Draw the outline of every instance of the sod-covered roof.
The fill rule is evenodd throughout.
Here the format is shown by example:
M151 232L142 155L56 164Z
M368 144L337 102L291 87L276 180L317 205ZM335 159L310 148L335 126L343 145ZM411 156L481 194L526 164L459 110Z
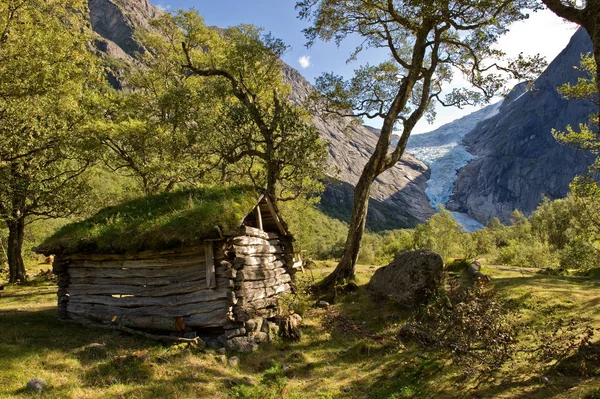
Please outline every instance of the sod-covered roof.
M47 254L55 254L85 252L92 253L115 253L138 252L146 250L160 250L201 244L203 239L219 238L217 227L225 234L240 226L246 215L252 211L261 195L253 188L248 186L229 186L175 191L175 192L149 196L104 209L89 219L63 227L39 246L35 251Z

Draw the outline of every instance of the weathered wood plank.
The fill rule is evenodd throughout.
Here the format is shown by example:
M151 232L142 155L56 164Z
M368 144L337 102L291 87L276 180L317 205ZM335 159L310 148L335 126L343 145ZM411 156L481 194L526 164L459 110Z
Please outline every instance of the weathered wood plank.
M109 277L105 278L87 277L70 277L71 284L83 284L106 285L128 285L154 287L162 286L184 282L190 282L195 281L204 283L205 279L205 272L202 270L178 274L174 276L160 277L123 277L119 278Z
M287 272L282 268L277 268L270 270L250 270L243 267L236 275L236 281L252 281L263 280L272 278L276 278Z
M119 294L140 296L147 297L160 297L185 294L203 290L205 287L202 281L194 281L190 282L174 283L163 286L153 287L117 284L111 285L80 284L72 283L68 289L70 295L115 295Z
M270 287L254 289L239 289L235 291L236 297L240 299L243 298L247 303L256 299L260 299L274 296L282 293L291 292L291 286L286 283L279 285Z
M286 270L284 265L283 263L279 261L275 261L275 262L267 264L254 266L245 266L239 269L240 270L245 270L250 272L267 271L275 270L279 269Z
M270 245L270 241L260 238L247 236L243 236L241 237L235 237L228 242L232 245L246 246L250 246L259 245L261 246Z
M263 245L241 246L237 245L233 245L233 248L236 254L245 255L266 255L279 253L283 253L281 246Z
M203 255L203 246L192 246L188 247L167 250L157 251L146 251L133 253L115 254L82 253L64 255L60 255L60 260L72 260L70 261L83 260L97 261L112 260L116 261L123 260L133 260L152 259L164 257L185 257L194 254Z
M142 297L134 296L116 297L100 295L70 295L70 302L87 303L95 303L109 306L124 307L163 306L171 306L176 307L188 304L194 304L226 298L228 288L217 288L219 289L203 290L187 294L164 297Z
M204 254L196 254L198 255L191 256L168 258L158 258L147 260L107 260L103 261L95 260L86 260L74 262L68 268L76 268L80 267L89 268L114 269L128 268L129 269L158 269L189 266L197 264L205 264Z
M182 317L197 314L204 314L220 311L224 319L230 306L226 298L218 300L200 303L187 304L178 306L146 306L135 308L127 308L96 303L76 302L70 300L67 306L67 312L92 317L119 316L127 315L128 316L150 316L173 317Z
M217 287L215 272L215 268L213 248L213 243L210 241L205 241L205 254L206 276L206 287L212 289Z
M175 277L184 273L201 272L205 272L205 265L203 264L190 265L182 267L176 267L164 269L112 269L86 268L78 267L69 269L69 275L72 277L110 278L120 279L121 278L140 278Z
M183 318L186 326L194 328L220 327L228 323L227 311L223 312L220 310L209 313L192 315Z
M252 281L236 282L236 286L245 289L264 288L279 285L290 282L291 278L289 274L285 273L276 277L268 278L258 281Z
M237 254L237 255L233 262L233 268L239 268L245 265L259 265L268 264L273 262L277 260L276 256L271 254L267 255L252 255L254 256Z

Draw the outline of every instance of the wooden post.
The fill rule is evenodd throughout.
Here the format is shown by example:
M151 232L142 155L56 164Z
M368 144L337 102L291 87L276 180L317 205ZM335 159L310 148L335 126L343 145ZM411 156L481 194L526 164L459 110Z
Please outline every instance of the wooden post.
M257 228L262 231L263 230L263 224L261 211L259 205L257 205L255 209L257 222Z
M216 288L216 281L214 260L213 241L205 241L205 248L206 270L206 278L207 288Z

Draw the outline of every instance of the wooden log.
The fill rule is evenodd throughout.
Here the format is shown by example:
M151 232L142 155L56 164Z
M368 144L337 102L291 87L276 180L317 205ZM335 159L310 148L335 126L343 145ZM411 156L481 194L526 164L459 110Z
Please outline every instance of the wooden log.
M213 248L213 242L209 241L205 241L205 249L206 271L206 288L213 289L217 287L215 272L215 268Z
M125 295L131 295L147 297L161 297L173 295L178 295L190 293L205 289L204 284L200 281L193 281L191 282L174 283L162 286L152 286L126 285L121 284L107 285L81 284L72 283L68 289L70 295L116 295L120 294Z
M87 318L76 315L71 315L71 319L65 321L77 324L89 328L94 328L108 330L113 330L127 333L133 335L141 336L145 338L166 344L175 343L184 343L199 344L201 340L198 337L194 338L185 338L168 335L152 334L124 326L116 325L108 325L92 322Z
M278 259L273 255L253 255L255 256L243 255L237 254L237 256L233 262L233 268L239 269L245 266L250 266L267 265L273 263Z
M271 270L261 269L263 270L249 270L245 268L239 271L236 276L236 281L255 281L268 279L272 278L276 278L287 272L283 268L279 268L275 268Z
M152 287L167 286L165 285L176 284L182 282L200 282L204 283L205 279L205 275L204 271L195 271L190 273L186 273L174 276L162 277L154 277L150 278L146 277L139 277L135 278L131 277L123 278L106 278L84 277L70 277L70 284L83 284L106 285L114 286L115 285L128 285Z
M229 322L227 315L227 311L223 312L219 311L220 312L214 312L202 314L197 314L184 317L184 319L186 326L194 328L200 328L221 327Z
M276 286L263 288L253 289L242 289L234 291L238 299L243 298L246 304L256 299L261 299L274 296L285 293L291 292L291 286L286 283Z
M287 283L291 281L290 274L285 273L276 277L268 278L258 281L246 281L235 284L241 286L239 287L247 289L256 288L263 288L280 285L284 283Z
M148 260L167 257L171 258L184 257L196 254L200 256L203 255L203 246L192 246L188 247L157 251L152 250L139 252L118 254L81 253L69 254L63 254L58 258L60 261L64 260L75 261L83 260L94 261L104 261L135 260Z
M236 254L247 255L266 255L278 253L282 253L282 250L280 246L263 245L241 246L237 245L233 245L234 250Z
M270 241L261 238L246 236L243 236L239 237L235 237L231 239L227 242L231 245L244 246L256 246L254 245L262 246L266 246L270 245Z
M193 315L220 313L224 319L230 306L226 299L201 303L197 303L177 306L147 306L135 308L126 308L115 306L111 306L95 303L74 302L72 297L67 306L67 312L88 317L92 317L110 319L115 316L133 316L137 317L148 316L155 316L171 318L182 317Z
M184 273L205 272L205 268L204 264L197 264L184 267L176 267L164 269L110 269L88 268L76 267L78 268L70 268L69 273L71 277L77 277L81 278L85 277L96 278L113 278L117 279L128 278L145 278L174 277Z
M191 256L168 258L159 258L144 260L86 260L74 262L71 263L70 268L82 267L87 268L114 269L168 269L176 267L194 266L200 264L205 264L204 254Z
M229 288L218 288L220 289L198 291L187 294L164 297L141 297L133 296L115 297L103 295L70 295L70 302L87 303L94 303L108 306L125 307L164 306L162 307L171 306L176 307L188 304L202 304L206 302L218 300L226 298Z
M90 317L96 319L101 319L101 321L128 327L155 330L177 332L183 331L185 324L183 318L173 317L149 316L122 315L120 316L110 315L106 318L100 318L98 314L91 314Z

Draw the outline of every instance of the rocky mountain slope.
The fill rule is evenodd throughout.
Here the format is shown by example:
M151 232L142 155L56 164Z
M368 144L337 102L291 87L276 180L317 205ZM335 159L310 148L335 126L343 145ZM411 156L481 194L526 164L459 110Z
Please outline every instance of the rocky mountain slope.
M426 165L408 154L401 162L378 179L373 188L367 226L376 229L386 229L413 226L428 219L433 213L425 192L429 171ZM334 216L344 219L349 219L352 203L352 191L369 156L374 149L377 138L373 132L363 126L354 126L348 129L341 123L316 117L314 121L323 139L329 143L329 163L331 170L326 190L322 197L321 206L324 211ZM163 12L145 0L89 0L92 27L99 36L95 46L111 58L127 62L143 49L135 40L133 33L136 27L148 28L148 22ZM309 82L296 70L284 64L284 76L292 87L292 100L299 102L303 101L313 89ZM117 70L112 78L114 86L119 86Z
M591 42L586 32L581 29L576 32L567 46L536 81L534 89L516 95L501 103L496 114L483 120L463 137L463 145L476 157L458 172L452 196L447 206L451 210L463 212L483 223L497 215L503 222L508 222L514 209L518 209L527 214L531 213L545 196L551 199L564 197L574 176L586 172L588 165L594 160L590 156L558 143L551 134L552 128L563 129L568 124L575 125L584 120L593 110L592 104L582 101L568 101L563 99L557 91L557 87L566 82L574 83L581 74L573 68L579 64L580 54L592 51Z

